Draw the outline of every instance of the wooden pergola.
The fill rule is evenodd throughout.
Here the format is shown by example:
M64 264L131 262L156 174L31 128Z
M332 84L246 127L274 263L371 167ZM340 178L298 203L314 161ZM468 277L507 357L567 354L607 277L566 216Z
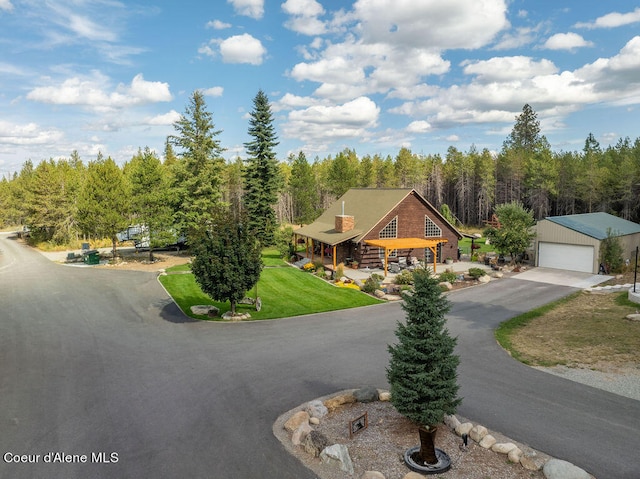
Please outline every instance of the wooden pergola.
M431 250L433 254L433 272L436 273L437 255L437 248L439 244L447 243L448 239L441 237L435 238L398 238L380 239L364 240L365 244L384 249L384 276L387 277L389 252L393 250L404 249L412 249L427 248Z

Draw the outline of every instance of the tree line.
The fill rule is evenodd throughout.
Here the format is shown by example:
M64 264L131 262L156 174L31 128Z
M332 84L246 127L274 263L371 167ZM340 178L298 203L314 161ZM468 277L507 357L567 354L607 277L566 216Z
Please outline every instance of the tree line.
M214 211L223 206L244 214L261 244L271 244L278 224L305 224L314 220L323 210L351 187L386 188L414 188L436 207L447 212L462 225L483 226L501 203L521 202L538 219L548 216L603 211L640 223L640 139L621 138L615 145L602 149L592 134L588 135L582 150L553 152L542 132L535 111L527 104L515 119L513 129L497 153L471 146L466 152L451 146L445 154L418 154L402 147L395 156L368 155L358 156L355 150L347 148L333 156L308 160L303 151L279 161L273 150L278 144L268 97L260 90L253 101L254 108L250 115L246 158L227 161L215 126L202 94L196 90L174 128L175 132L167 138L162 156L148 148L141 149L122 166L101 155L85 164L76 151L64 159L42 161L36 166L30 159L11 177L0 180L0 222L4 225L28 225L36 240L64 244L80 238L112 238L115 246L115 233L133 224L146 224L157 244L168 240L165 236L190 233L210 221Z

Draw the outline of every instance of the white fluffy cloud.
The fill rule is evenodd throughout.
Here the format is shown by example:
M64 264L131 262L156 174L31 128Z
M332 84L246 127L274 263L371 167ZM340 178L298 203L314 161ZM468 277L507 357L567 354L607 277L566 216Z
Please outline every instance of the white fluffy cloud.
M318 18L326 12L321 4L314 0L288 0L281 5L283 11L292 17L285 23L286 27L298 33L306 35L319 35L326 32L326 26L324 22Z
M22 146L35 145L43 145L57 142L63 138L63 133L55 128L44 129L35 123L21 124L15 124L0 120L0 144L9 145L18 145Z
M266 50L260 41L247 33L233 36L221 41L219 45L220 53L225 63L246 63L254 65L258 65L262 64L264 55L266 54Z
M167 125L171 125L180 119L181 115L177 112L174 109L164 114L158 115L150 118L145 122L151 125L160 125L162 126Z
M638 7L632 12L625 13L613 12L605 15L598 18L592 22L580 23L576 24L576 27L593 29L600 28L614 28L622 26L640 22L640 7Z
M234 9L238 14L250 17L256 19L261 19L264 13L264 0L227 0L227 2L233 5Z
M581 35L571 32L567 33L559 33L552 36L545 42L544 47L545 48L553 50L572 50L576 48L593 46L593 43L584 39Z
M109 87L107 78L96 72L91 78L72 77L56 85L36 87L27 94L27 99L39 102L64 105L80 105L99 110L109 110L150 103L171 101L172 97L167 83L145 81L142 74L137 74L129 85L119 84L114 91L108 91Z
M550 61L545 59L536 61L529 57L523 56L513 56L509 57L495 57L487 60L472 62L468 61L463 63L464 69L464 73L468 75L476 75L478 80L485 83L488 82L518 80L522 80L539 75L551 74L557 72L557 67Z
M226 29L231 27L232 25L228 23L223 22L219 20L214 20L207 22L206 27L208 28L212 28L218 30Z
M0 0L0 10L11 11L13 10L13 6L10 0Z
M223 95L224 89L223 87L217 86L215 87L208 88L202 90L203 95L213 97L219 97Z

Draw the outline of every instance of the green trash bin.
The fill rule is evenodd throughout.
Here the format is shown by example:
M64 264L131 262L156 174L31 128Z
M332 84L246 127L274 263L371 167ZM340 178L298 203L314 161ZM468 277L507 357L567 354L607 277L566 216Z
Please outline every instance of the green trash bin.
M90 250L85 253L84 258L84 263L88 265L95 265L99 264L100 258L99 252L96 250Z

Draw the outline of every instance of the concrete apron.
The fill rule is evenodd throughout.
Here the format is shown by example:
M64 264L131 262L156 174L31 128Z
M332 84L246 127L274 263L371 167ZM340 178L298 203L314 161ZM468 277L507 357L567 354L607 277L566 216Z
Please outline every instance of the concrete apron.
M512 277L515 279L565 286L585 289L600 284L613 278L613 276L601 275L595 275L588 273L548 268L536 267L515 275Z

